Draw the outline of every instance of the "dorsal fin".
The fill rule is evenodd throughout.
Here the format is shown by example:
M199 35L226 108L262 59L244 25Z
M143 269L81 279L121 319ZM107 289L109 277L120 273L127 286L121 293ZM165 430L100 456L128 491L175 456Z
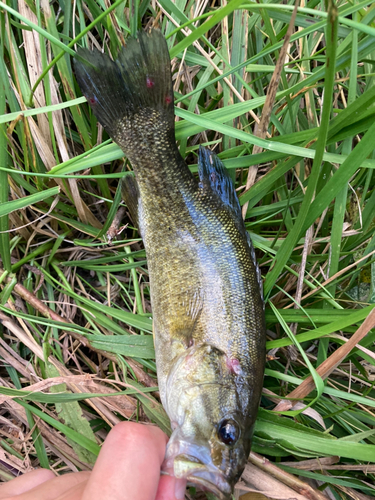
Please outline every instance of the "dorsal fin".
M224 204L229 206L234 213L234 216L241 221L242 226L244 227L242 220L240 204L232 180L229 176L228 172L224 165L218 157L218 156L206 148L200 146L198 160L198 173L202 187L210 186L213 191L218 195Z
M219 196L221 200L231 211L237 228L246 240L248 244L252 260L254 264L261 295L263 300L263 289L260 269L256 259L255 251L248 233L246 230L244 222L242 218L241 208L233 182L229 176L226 168L217 155L200 145L198 160L198 172L202 188L210 188Z

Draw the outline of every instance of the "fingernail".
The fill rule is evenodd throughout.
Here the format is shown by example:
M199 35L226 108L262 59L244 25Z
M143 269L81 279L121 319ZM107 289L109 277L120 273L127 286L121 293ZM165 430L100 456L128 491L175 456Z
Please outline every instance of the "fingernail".
M175 496L176 500L184 500L185 497L186 485L187 482L186 479L176 479L175 482Z

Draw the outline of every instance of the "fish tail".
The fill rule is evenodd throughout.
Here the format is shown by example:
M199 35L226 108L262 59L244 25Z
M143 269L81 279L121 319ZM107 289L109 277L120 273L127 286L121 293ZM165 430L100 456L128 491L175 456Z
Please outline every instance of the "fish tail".
M137 38L128 38L126 46L122 49L115 61L111 60L107 55L96 50L92 51L82 48L78 49L74 65L76 77L80 87L95 115L112 139L119 144L127 155L131 154L140 143L155 142L163 129L164 136L166 130L173 143L174 139L174 117L173 94L169 53L165 39L160 31L153 29L150 33L140 31Z

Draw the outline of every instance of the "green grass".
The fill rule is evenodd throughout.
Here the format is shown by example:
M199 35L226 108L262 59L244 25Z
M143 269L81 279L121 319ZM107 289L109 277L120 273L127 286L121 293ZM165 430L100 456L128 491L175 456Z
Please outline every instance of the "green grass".
M26 469L26 455L33 466L49 466L58 472L91 467L105 434L118 420L153 421L168 433L169 421L158 399L147 264L140 236L125 214L121 222L115 221L121 202L118 181L131 168L118 148L99 127L76 83L70 62L77 45L102 47L114 57L128 35L144 27L159 26L167 39L175 77L176 139L193 172L200 142L217 152L235 180L241 204L247 204L246 225L254 242L265 285L268 357L262 402L255 430L253 450L280 466L281 482L286 482L283 471L319 481L321 491L328 485L332 499L375 497L375 372L374 331L368 328L332 369L323 373L318 368L352 337L375 307L375 124L375 10L371 1L308 2L299 7L274 101L264 105L294 7L293 3L217 2L170 0L116 1L106 10L102 1L52 3L42 0L0 2L0 159L0 393L5 398L0 415L28 437L25 444L1 422L0 445L13 469L0 465L0 481ZM280 413L272 411L312 374L316 389L302 395L302 405L285 404ZM269 112L267 135L255 135L255 120ZM129 224L113 241L107 241L112 222L117 227ZM330 466L317 467L315 459L330 457ZM311 460L302 470L300 461Z

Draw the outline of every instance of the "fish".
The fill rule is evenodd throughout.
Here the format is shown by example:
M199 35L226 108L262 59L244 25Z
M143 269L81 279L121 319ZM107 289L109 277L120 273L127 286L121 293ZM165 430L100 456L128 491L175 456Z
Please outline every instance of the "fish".
M193 175L178 150L175 137L174 99L168 46L161 32L155 29L148 32L141 30L136 38L129 37L115 60L97 50L78 49L74 67L77 81L95 116L116 144L120 146L133 168L134 175L126 175L122 181L123 197L143 239L148 262L158 383L161 401L171 421L172 434L167 447L163 468L165 472L213 493L221 500L229 499L248 459L262 388L265 360L265 323L261 276L254 249L242 218L239 201L232 181L220 158L206 148L200 147L198 155L198 179Z

